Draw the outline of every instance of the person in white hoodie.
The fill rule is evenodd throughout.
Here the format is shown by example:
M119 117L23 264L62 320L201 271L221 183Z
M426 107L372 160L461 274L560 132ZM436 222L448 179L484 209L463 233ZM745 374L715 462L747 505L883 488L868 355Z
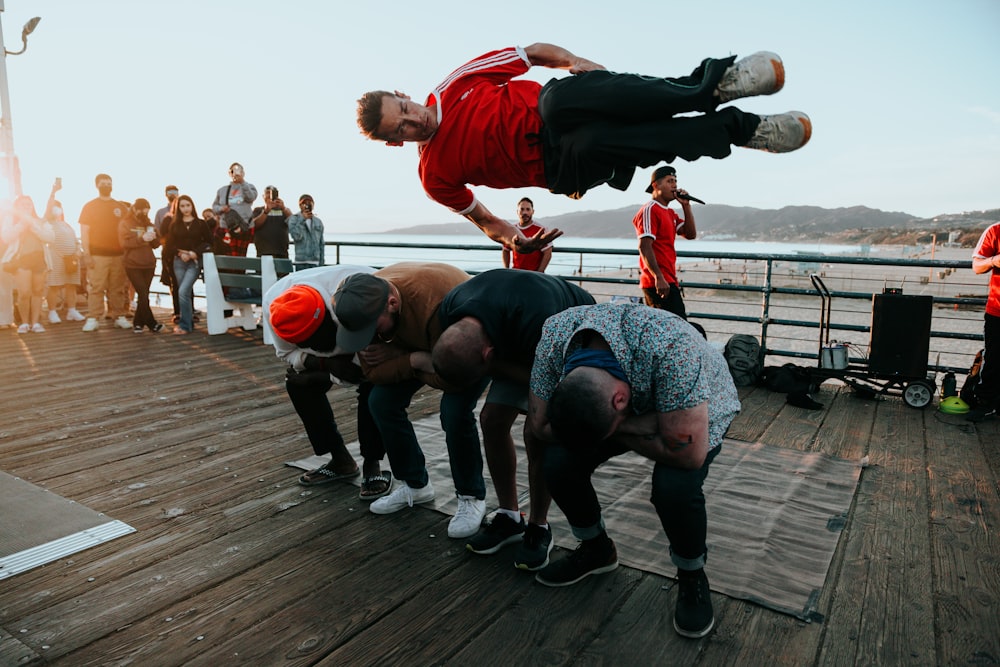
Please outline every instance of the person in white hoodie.
M381 470L381 462L385 455L381 436L368 408L368 398L372 385L364 380L361 368L353 360L354 354L343 352L336 343L338 323L334 314L332 296L341 282L350 275L375 272L374 268L358 265L333 265L289 273L273 285L263 296L264 326L271 330L276 355L287 363L285 387L292 404L300 418L316 456L331 455L331 461L302 475L298 482L306 487L363 475L359 498L371 501L387 494L391 487L391 475ZM327 395L335 379L339 382L358 385L357 429L363 463L360 471L339 430Z

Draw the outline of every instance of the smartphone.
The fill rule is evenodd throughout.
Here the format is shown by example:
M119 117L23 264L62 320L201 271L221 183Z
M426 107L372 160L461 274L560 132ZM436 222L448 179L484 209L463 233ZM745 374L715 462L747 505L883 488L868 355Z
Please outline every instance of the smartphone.
M55 182L56 187L61 188L62 186L62 181L61 177L56 177Z

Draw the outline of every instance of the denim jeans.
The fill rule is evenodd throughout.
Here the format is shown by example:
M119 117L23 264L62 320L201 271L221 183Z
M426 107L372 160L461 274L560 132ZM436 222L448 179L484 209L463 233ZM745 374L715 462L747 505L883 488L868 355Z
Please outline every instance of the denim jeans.
M710 464L720 450L721 445L710 450L702 467L695 470L676 468L663 463L656 463L653 470L651 499L669 542L672 562L680 569L691 570L702 568L707 557L707 518L703 488ZM570 449L560 444L547 443L544 450L544 474L550 494L569 522L574 535L579 539L590 539L597 536L604 528L599 501L591 481L592 474L598 466L614 456L624 453L625 449L604 444L588 449Z
M429 479L424 456L407 413L413 395L424 383L415 379L398 383L374 386L369 397L369 405L372 416L381 434L393 475L415 489L427 486ZM483 476L483 462L478 429L474 412L477 401L490 380L486 379L464 392L443 393L440 404L441 425L445 435L452 477L457 494L485 500L485 484Z
M199 261L184 262L178 257L174 258L174 273L177 283L177 289L180 307L180 318L178 326L185 331L193 331L193 286L200 272Z

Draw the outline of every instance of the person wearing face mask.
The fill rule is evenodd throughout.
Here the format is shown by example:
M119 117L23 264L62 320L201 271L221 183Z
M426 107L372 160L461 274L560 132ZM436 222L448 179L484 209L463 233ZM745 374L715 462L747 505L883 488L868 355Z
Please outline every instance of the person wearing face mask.
M52 266L47 279L48 290L46 298L49 311L48 317L51 324L58 324L64 319L72 321L82 321L86 319L76 308L78 288L81 282L81 276L79 259L80 249L76 234L65 219L62 203L55 199L56 193L61 187L61 179L56 178L46 208L44 217L52 226L55 236L54 240L49 244L53 259ZM69 258L77 259L75 268L66 263Z
M100 195L83 206L79 221L85 262L88 272L88 312L83 331L96 331L99 327L99 322L105 313L105 297L107 301L107 314L117 328L130 329L132 324L126 319L128 283L124 268L122 250L118 236L118 226L127 209L125 205L111 197L112 179L108 174L98 174L94 181Z
M150 204L145 198L138 198L120 223L118 231L119 239L123 249L123 258L126 274L136 293L136 308L132 323L133 333L142 333L145 327L154 332L162 331L163 325L157 322L149 305L149 290L155 272L156 258L152 249L160 245L160 237L153 222L149 217Z
M325 261L324 228L322 220L313 213L314 201L312 195L304 194L299 198L300 211L289 218L288 225L288 233L294 243L295 249L294 269L297 271L324 265Z
M219 218L220 228L229 229L233 226L226 222L226 214L231 211L235 212L241 217L245 224L249 226L254 202L258 194L256 187L245 180L245 170L241 164L234 162L229 169L231 182L219 188L211 208ZM246 256L245 247L242 256Z

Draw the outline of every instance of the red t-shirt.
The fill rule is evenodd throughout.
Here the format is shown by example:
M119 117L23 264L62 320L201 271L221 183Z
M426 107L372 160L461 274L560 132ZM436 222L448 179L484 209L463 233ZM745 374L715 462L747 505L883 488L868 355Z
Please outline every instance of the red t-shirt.
M654 256L665 279L672 285L677 285L675 239L677 232L683 229L684 222L674 210L654 200L650 200L634 215L633 222L638 238L649 237L654 239L653 246ZM654 288L656 284L655 277L640 254L640 288Z
M987 258L1000 254L1000 223L995 223L984 231L976 245L974 256L978 257ZM985 312L992 316L1000 317L1000 269L992 268Z
M530 253L525 253L511 252L511 267L515 269L520 269L534 271L538 271L542 258L542 251L552 247L551 243L540 250ZM518 225L518 227L526 237L534 236L537 232L546 230L541 226L533 223L526 227Z
M488 53L458 68L428 96L426 106L435 106L439 125L434 135L420 146L419 174L423 187L430 198L460 214L468 213L475 206L475 198L468 185L485 185L493 188L546 187L540 135L542 124L537 108L541 85L532 81L510 81L514 77L524 74L531 66L526 54L519 46Z

